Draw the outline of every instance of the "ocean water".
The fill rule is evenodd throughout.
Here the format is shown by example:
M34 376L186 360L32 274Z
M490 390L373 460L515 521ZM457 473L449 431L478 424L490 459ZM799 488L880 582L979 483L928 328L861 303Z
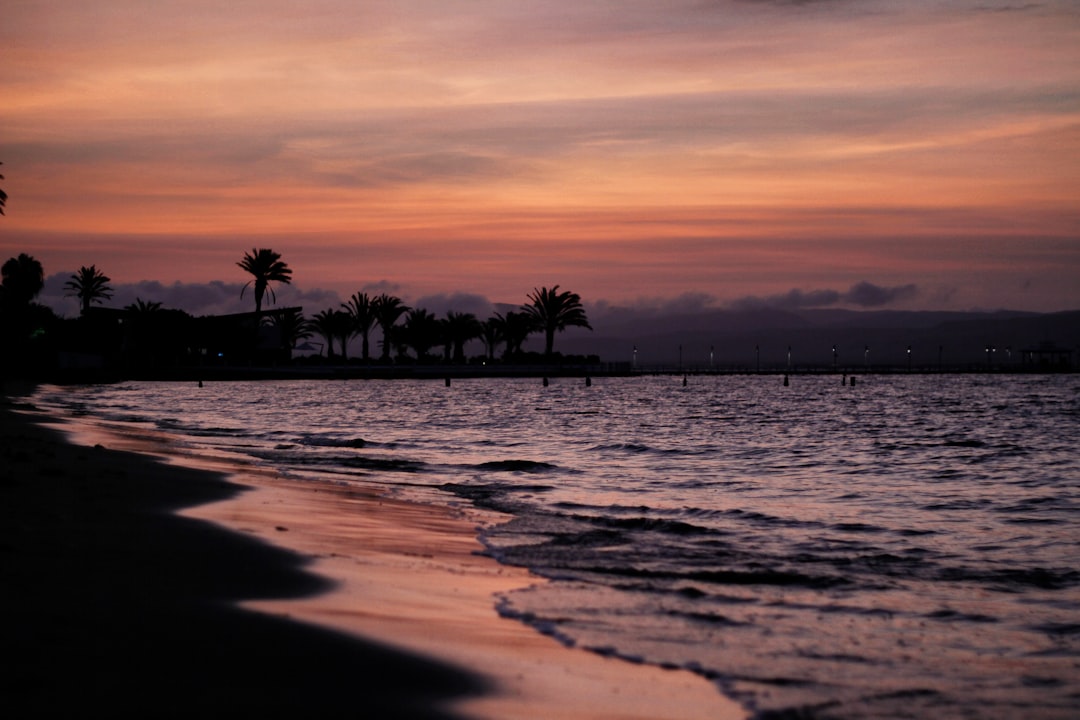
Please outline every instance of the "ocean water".
M629 660L697 671L762 718L1076 718L1080 710L1080 376L896 376L863 376L853 388L834 376L795 376L787 388L777 376L662 377L581 380L483 379L443 381L326 381L124 384L40 389L35 403L139 433L140 428L167 432L184 451L240 455L278 468L297 483L328 477L430 502L470 503L504 512L509 521L482 530L481 540L499 562L529 567L552 581L496 598L498 611L572 645Z

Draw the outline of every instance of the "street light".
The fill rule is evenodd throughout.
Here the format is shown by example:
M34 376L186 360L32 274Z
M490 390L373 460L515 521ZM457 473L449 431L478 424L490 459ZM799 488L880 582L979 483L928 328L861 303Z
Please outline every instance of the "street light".
M911 370L912 354L912 350L911 345L907 345L907 356L908 372L912 371Z

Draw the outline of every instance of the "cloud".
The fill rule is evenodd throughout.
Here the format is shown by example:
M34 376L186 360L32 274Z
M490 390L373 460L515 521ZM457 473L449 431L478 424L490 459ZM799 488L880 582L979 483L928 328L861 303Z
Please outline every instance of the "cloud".
M863 281L854 285L843 295L843 302L861 307L878 307L917 296L917 285L911 284L887 288Z
M747 310L761 308L772 308L789 310L847 305L862 308L876 308L915 297L918 293L917 285L911 284L889 287L881 286L865 281L853 285L846 291L827 289L810 290L792 289L786 293L764 297L750 296L730 302L730 308L737 310Z
M359 291L367 294L372 297L384 294L395 296L400 294L402 287L400 283L384 279L377 281L366 283L361 287Z
M484 320L490 316L495 309L492 303L486 296L463 292L434 294L418 298L412 306L426 309L437 317L444 317L448 311L463 313L471 313L479 319Z

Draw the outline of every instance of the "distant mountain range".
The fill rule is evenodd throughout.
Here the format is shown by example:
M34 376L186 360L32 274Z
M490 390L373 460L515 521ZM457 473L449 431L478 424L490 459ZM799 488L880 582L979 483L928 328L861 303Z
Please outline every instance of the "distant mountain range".
M1044 349L1043 356L1069 357L1074 367L1080 359L1080 311L1041 313L1013 311L976 312L884 311L746 309L742 310L707 310L695 313L664 314L609 308L592 319L594 332L573 328L559 336L555 348L565 354L598 354L604 362L634 362L642 366L671 366L681 363L684 368L733 367L780 369L788 366L788 347L793 367L832 366L835 345L837 366L855 369L873 366L907 367L910 355L912 367L960 366L1021 364L1023 350Z

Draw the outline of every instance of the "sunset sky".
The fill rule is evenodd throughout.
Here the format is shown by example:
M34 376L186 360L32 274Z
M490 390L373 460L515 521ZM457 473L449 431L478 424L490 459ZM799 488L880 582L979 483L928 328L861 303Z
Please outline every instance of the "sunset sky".
M10 197L0 224L0 260L28 251L53 275L94 263L119 286L142 283L143 295L246 282L236 262L254 246L282 252L306 307L360 290L395 292L409 301L460 292L497 302L520 303L534 286L560 284L592 303L647 305L687 298L719 307L753 298L857 308L1065 310L1080 308L1080 4L1074 1L634 0L559 2L421 0L7 1L0 12L0 184ZM861 282L883 291L869 296L850 290Z

